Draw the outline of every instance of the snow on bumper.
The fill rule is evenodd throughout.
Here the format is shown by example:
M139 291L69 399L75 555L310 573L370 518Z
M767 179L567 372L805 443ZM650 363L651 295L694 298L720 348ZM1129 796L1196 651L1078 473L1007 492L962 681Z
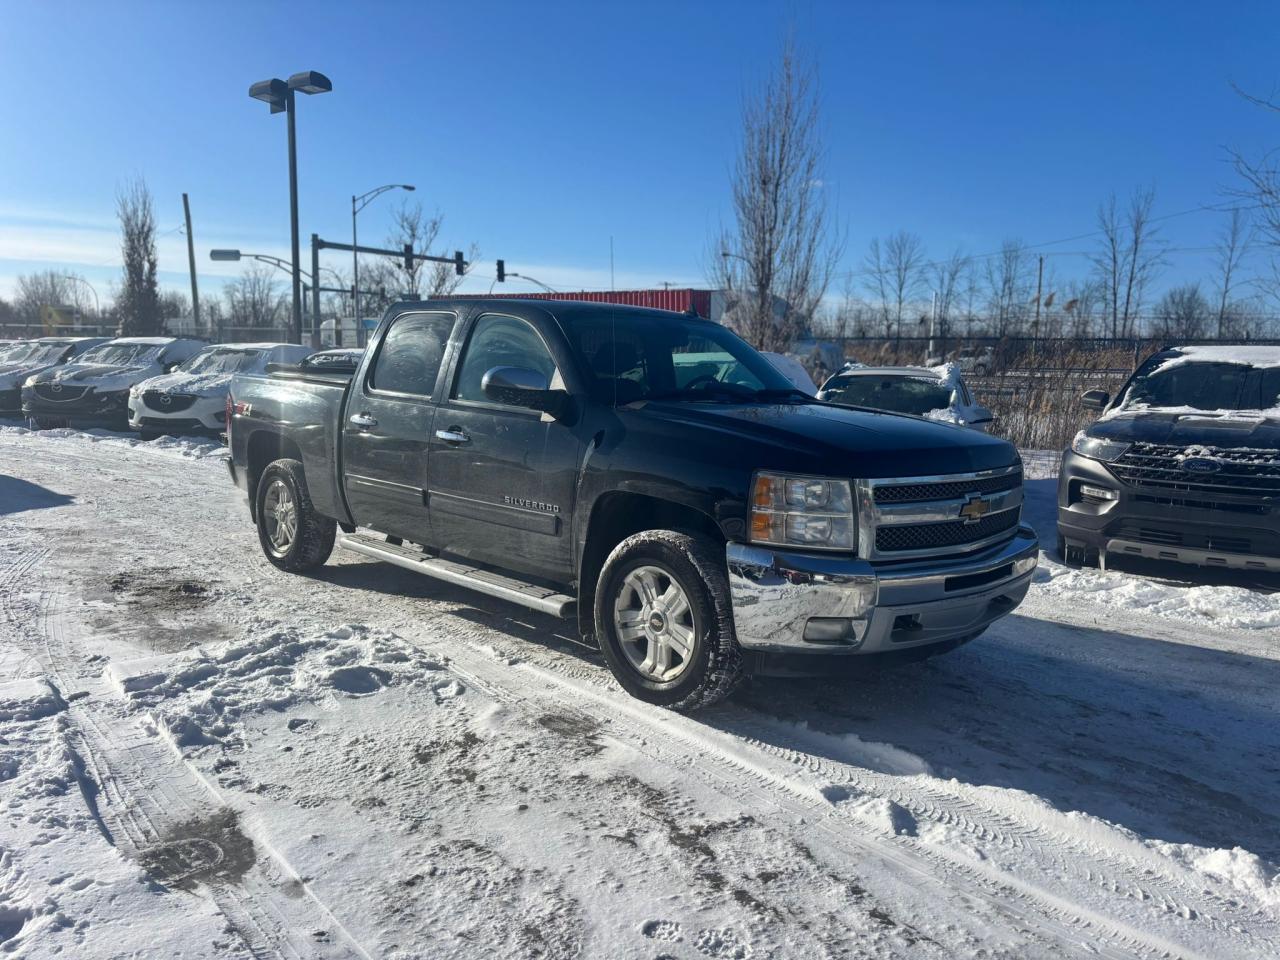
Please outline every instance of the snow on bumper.
M876 653L967 638L1013 610L1024 598L1037 563L1039 544L1033 529L1021 525L1012 540L964 559L930 560L890 568L854 558L771 549L731 542L727 548L730 587L737 640L747 650L844 654Z

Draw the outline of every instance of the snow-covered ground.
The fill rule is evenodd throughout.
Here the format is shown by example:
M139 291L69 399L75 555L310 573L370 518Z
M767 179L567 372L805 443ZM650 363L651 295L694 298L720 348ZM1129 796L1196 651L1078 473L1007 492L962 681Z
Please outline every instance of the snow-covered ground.
M595 651L581 645L564 623L346 554L310 578L287 576L267 564L213 444L0 427L0 847L0 954L24 957L930 957L1280 957L1280 598L1246 584L1199 585L1124 570L1072 572L1047 559L1024 606L971 645L937 660L875 675L805 681L755 680L726 704L687 717L649 708L620 694ZM1052 457L1028 454L1028 516L1052 544Z

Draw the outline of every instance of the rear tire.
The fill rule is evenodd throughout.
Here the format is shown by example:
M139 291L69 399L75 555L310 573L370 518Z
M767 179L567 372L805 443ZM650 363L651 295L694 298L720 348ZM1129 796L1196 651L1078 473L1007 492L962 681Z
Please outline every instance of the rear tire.
M632 535L617 546L605 561L596 588L594 618L602 652L616 680L629 694L646 702L682 711L709 705L727 697L743 677L742 655L734 634L731 603L723 550L708 538L669 530L651 530Z
M317 513L310 499L301 462L291 459L279 459L268 465L263 472L255 496L256 515L260 544L264 554L271 563L282 570L296 573L308 571L325 563L332 551L336 536L336 521Z

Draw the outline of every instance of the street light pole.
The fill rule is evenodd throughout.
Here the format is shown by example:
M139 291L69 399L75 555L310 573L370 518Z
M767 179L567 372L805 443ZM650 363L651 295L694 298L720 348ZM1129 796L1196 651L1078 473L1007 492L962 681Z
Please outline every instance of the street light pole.
M268 103L272 113L285 112L287 117L290 201L292 272L292 341L302 343L302 301L297 176L296 132L295 115L296 105L295 90L311 95L330 91L333 86L326 76L315 71L304 71L292 75L287 82L276 78L252 84L249 90L250 97Z
M352 204L353 308L356 327L357 346L363 347L365 343L365 335L360 312L358 266L357 214L381 194L393 189L401 189L411 192L415 190L414 185L402 184L385 184L358 196L352 195Z

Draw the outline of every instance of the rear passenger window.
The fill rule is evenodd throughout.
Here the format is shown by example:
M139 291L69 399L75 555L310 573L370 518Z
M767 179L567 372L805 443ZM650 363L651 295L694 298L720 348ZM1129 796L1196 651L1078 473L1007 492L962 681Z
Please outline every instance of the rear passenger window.
M433 390L454 320L452 314L407 314L394 320L381 345L370 377L370 386L374 389L429 397Z

